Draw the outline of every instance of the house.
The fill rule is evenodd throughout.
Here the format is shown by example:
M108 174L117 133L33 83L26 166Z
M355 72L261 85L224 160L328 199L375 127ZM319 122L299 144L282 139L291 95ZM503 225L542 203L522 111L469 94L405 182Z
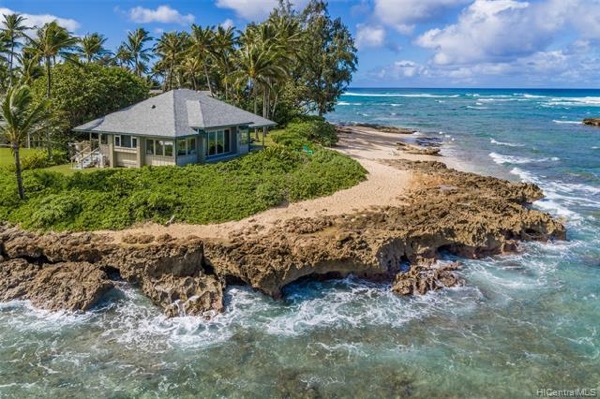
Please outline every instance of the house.
M250 129L275 126L274 122L215 99L207 93L184 89L178 89L161 94L72 129L76 132L89 133L91 147L86 156L81 154L77 161L81 167L91 166L130 167L195 164L233 158L249 152L250 148Z

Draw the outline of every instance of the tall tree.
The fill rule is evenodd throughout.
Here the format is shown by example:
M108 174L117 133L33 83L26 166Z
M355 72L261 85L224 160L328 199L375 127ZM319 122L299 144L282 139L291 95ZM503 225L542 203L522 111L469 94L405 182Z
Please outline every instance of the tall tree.
M35 52L44 63L46 68L47 84L47 91L46 93L47 99L51 99L52 79L51 73L53 64L59 55L66 58L71 56L70 50L74 48L78 42L78 39L72 35L68 30L61 26L55 21L43 25L42 27L38 29L34 38L29 38L30 45L35 49ZM47 143L48 157L52 158L52 144L50 138L50 130L46 130L46 139Z
M183 59L186 51L189 46L189 35L185 32L165 32L159 39L155 47L155 51L160 60L157 64L158 71L165 71L166 73L163 86L165 91L173 89L174 85L174 76L177 68Z
M120 67L127 68L128 65L131 65L133 59L131 53L125 48L124 44L121 44L117 49L116 53L115 54L115 58L116 62Z
M219 26L214 33L213 41L211 47L212 57L218 65L221 76L226 101L229 96L230 81L230 76L234 69L232 57L239 40L233 27L224 28L223 26Z
M80 44L77 50L78 55L86 60L88 63L93 61L102 59L105 56L110 54L110 51L105 48L104 45L107 39L104 35L98 33L86 34L80 41Z
M212 50L214 38L214 33L213 28L209 27L203 28L200 26L193 24L191 34L191 45L189 51L191 57L197 57L201 60L208 89L212 97L213 93L213 88L211 82L211 77L209 73L209 64L211 63L213 54Z
M352 37L348 29L339 18L332 20L329 15L326 2L321 0L311 0L302 14L303 24L307 34L302 59L304 81L308 90L308 98L313 108L321 116L328 112L333 110L338 98L348 86L357 67L358 60L356 54L357 50Z
M18 70L19 74L19 84L24 85L30 85L36 79L44 75L44 69L40 65L40 58L38 54L33 49L29 48L30 49L25 48L18 56L19 65L20 65Z
M1 30L5 40L7 43L8 59L9 84L11 87L13 83L13 75L14 59L17 54L16 51L21 45L19 39L23 37L25 32L29 27L25 26L24 21L27 19L18 13L12 13L14 14L3 15L2 27Z
M134 31L129 33L126 41L122 43L121 47L129 56L129 61L133 71L140 77L148 70L148 63L152 57L152 48L147 46L153 39L150 35L148 31L142 28L139 28Z
M0 125L0 135L4 137L9 144L12 150L15 162L15 171L19 197L22 201L25 197L22 176L22 169L20 159L20 149L22 144L28 136L34 134L43 128L46 117L46 102L42 102L34 105L32 95L28 86L15 86L10 88L2 100L1 105L1 114L5 124Z
M235 54L236 70L233 74L237 81L248 85L253 98L254 108L254 113L258 115L258 98L262 94L263 112L263 116L267 117L268 111L269 91L273 83L286 76L286 70L285 65L286 55L282 45L279 41L273 28L267 24L249 25L240 39L241 46Z

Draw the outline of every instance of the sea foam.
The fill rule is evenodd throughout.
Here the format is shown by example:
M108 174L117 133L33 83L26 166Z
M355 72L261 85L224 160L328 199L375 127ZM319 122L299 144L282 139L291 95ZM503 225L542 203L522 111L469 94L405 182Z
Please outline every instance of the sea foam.
M550 157L538 159L523 157L514 156L499 154L492 151L489 155L495 163L500 164L524 164L545 162L554 161L558 161L561 159L557 157Z
M493 144L502 146L515 147L523 147L526 145L522 144L518 144L507 142L498 141L492 138L491 137L490 142Z

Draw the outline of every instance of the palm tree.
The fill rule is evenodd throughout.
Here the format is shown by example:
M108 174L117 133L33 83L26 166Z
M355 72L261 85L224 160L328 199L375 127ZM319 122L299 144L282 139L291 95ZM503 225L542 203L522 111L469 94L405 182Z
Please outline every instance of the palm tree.
M43 25L42 27L38 29L34 38L29 38L30 45L33 47L35 52L39 57L45 63L47 79L47 99L51 99L52 79L51 73L52 65L56 63L56 57L60 56L67 58L71 56L69 50L73 49L79 41L68 30L61 26L55 21ZM47 129L46 136L48 155L49 160L52 156L52 148L50 138L50 131Z
M263 94L263 116L267 118L268 112L269 91L274 82L286 75L285 61L287 58L280 43L276 39L276 34L274 30L265 25L250 25L240 40L241 46L237 51L235 57L237 70L232 74L238 82L249 86L253 97L254 105L254 113L258 114L257 102L259 94ZM258 139L258 131L256 134Z
M89 63L95 60L103 59L102 57L111 53L104 46L107 39L104 35L97 33L92 33L84 36L80 41L80 45L78 49L78 54L83 58Z
M162 34L155 47L155 52L160 58L158 70L166 70L167 75L164 82L164 91L171 90L173 87L173 79L176 67L178 66L189 44L189 35L185 32L170 32Z
M148 31L142 28L139 28L134 31L129 33L126 41L122 43L121 48L129 54L130 62L133 71L140 77L147 71L148 63L152 56L152 49L148 47L145 47L147 43L153 40Z
M199 57L195 57L191 55L187 55L180 65L180 69L183 81L186 87L190 87L194 90L198 90L198 81L197 77L203 74L203 63Z
M219 26L215 32L211 49L212 49L212 55L219 67L223 79L225 95L225 99L228 99L229 91L229 78L234 68L232 57L236 47L239 42L239 38L236 37L235 30L233 27L224 28L223 26Z
M213 27L209 27L203 28L200 26L193 24L192 25L190 53L192 57L197 57L202 61L203 69L208 88L211 96L213 95L213 90L208 67L213 54L212 49L214 38L214 34Z
M119 46L115 55L115 59L118 65L124 68L128 65L132 63L133 59L131 53L125 48L124 44L123 44Z
M4 137L11 147L14 156L15 164L15 170L19 197L22 201L25 198L22 177L22 171L20 159L20 148L25 138L42 130L46 120L46 109L47 103L43 102L36 105L33 104L33 98L29 87L25 85L11 87L1 102L1 115L5 123L0 126L0 135Z
M1 23L5 26L1 30L8 45L8 56L9 85L12 86L13 82L13 71L15 51L21 44L18 40L19 38L24 37L24 32L30 28L24 25L25 17L17 13L12 13L14 14L3 15L4 19Z
M19 80L19 84L24 85L31 85L34 79L38 78L44 75L44 69L40 66L39 57L34 51L22 51L20 55L18 55L18 59L20 66L18 70L20 75Z

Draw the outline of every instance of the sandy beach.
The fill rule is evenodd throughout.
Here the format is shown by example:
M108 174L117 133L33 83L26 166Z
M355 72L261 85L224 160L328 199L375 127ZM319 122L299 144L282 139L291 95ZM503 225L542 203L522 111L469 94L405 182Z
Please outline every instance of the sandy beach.
M201 238L226 239L234 232L244 231L249 229L266 231L284 221L297 217L333 216L359 212L381 206L392 206L402 204L403 196L413 183L412 172L385 165L386 160L403 159L418 161L442 161L450 167L459 169L457 160L444 156L434 156L409 154L397 149L397 143L409 139L410 135L382 132L373 128L362 127L345 127L339 134L339 143L334 149L355 159L368 171L367 180L349 189L339 191L330 196L283 205L241 220L217 224L197 225L174 223L168 226L152 223L147 223L120 231L102 231L98 233L107 235L119 243L125 235L136 235L143 234L157 236L167 233L176 239L194 235Z

